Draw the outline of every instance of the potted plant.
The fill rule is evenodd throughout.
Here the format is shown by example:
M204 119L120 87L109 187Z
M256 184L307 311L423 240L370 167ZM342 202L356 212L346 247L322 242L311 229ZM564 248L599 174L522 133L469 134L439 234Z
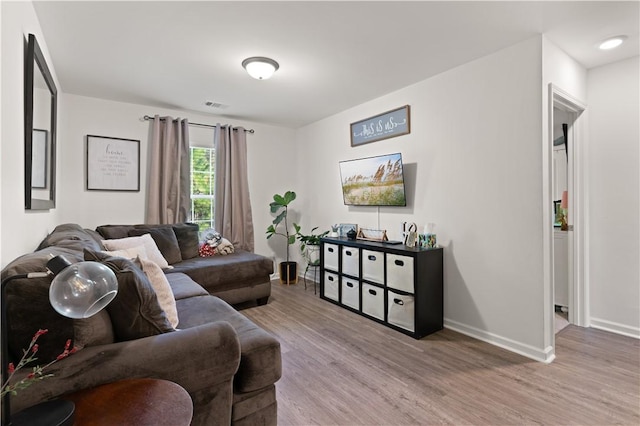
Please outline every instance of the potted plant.
M300 250L303 256L307 261L309 265L314 266L319 264L319 253L320 239L328 234L330 231L326 231L320 234L314 234L314 232L318 227L313 228L308 235L300 233L300 227L295 224L296 232L296 237L300 243Z
M290 261L289 252L289 246L295 243L297 233L300 228L297 224L293 224L297 232L291 233L288 227L287 218L289 204L296 199L296 193L292 191L288 191L283 195L275 194L273 197L273 202L270 203L270 209L271 213L276 215L272 223L266 230L267 240L276 235L285 237L287 242L286 251L286 261L279 264L280 283L284 284L297 283L297 263L294 261Z

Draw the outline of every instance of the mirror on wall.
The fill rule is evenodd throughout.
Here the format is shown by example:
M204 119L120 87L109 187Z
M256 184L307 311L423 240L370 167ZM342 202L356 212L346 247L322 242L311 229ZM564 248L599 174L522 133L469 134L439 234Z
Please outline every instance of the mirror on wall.
M55 208L55 164L56 142L57 90L50 72L41 50L34 35L29 33L25 63L25 98L24 102L25 112L25 210L40 210Z

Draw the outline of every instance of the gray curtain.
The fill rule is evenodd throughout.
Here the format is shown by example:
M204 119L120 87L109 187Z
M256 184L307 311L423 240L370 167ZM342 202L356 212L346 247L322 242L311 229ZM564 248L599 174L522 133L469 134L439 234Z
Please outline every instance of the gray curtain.
M245 129L241 127L233 128L229 126L223 126L217 125L214 134L214 140L216 160L215 179L215 228L225 238L232 242L235 248L254 252L254 237L251 206L249 194L247 167L247 150Z
M148 173L146 223L155 224L180 223L188 220L190 208L190 159L188 123L187 119L174 119L170 117L160 117L156 115L151 122L151 137L149 143L149 169Z

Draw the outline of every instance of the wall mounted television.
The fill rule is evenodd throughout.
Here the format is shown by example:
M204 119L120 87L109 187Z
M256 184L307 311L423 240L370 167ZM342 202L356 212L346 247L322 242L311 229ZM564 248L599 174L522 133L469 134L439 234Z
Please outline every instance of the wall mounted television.
M389 154L339 162L344 205L356 206L406 206L406 199L404 179L402 157L400 153Z

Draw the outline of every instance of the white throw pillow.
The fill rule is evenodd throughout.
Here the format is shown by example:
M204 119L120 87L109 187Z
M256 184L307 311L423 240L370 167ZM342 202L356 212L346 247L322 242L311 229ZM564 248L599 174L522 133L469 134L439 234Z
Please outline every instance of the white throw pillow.
M171 268L166 260L163 256L150 234L145 234L140 236L117 239L102 240L102 244L109 250L123 250L143 245L145 249L147 259L152 261L162 268Z
M138 258L144 259L148 259L145 247L142 245L138 246L120 250L108 251L102 251L102 253L112 256L117 257L123 257L129 259L134 259Z
M141 264L143 272L145 273L155 291L160 306L165 312L169 321L174 329L176 328L179 323L175 298L169 283L163 271L155 262L138 257L137 261Z

